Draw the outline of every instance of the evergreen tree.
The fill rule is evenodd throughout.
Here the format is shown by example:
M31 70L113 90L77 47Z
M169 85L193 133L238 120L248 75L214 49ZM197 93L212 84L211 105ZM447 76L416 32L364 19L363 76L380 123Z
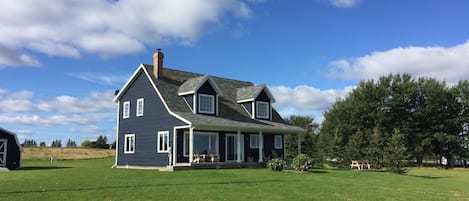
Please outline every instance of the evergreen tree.
M392 134L389 142L385 148L384 155L384 161L383 161L386 167L387 168L392 172L400 174L404 174L406 170L405 169L406 163L405 165L406 153L406 148L404 142L403 143L404 138L399 129L395 129Z
M46 147L46 142L45 141L41 141L39 145L41 147Z

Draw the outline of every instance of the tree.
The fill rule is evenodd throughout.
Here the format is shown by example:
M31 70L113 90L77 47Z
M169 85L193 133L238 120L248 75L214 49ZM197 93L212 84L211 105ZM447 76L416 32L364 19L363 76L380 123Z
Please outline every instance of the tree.
M67 141L66 146L67 147L76 147L77 146L75 141L74 141L69 138Z
M46 142L45 141L41 141L39 145L41 147L46 147Z
M97 139L93 148L95 148L108 149L109 147L109 145L107 143L107 137L105 136L99 136Z
M377 126L373 130L369 144L369 145L366 150L366 157L374 168L380 169L382 167L382 163L384 148L385 143L384 142L385 137L382 136L381 132Z
M62 147L61 140L57 139L52 142L51 147Z
M37 147L37 142L35 140L31 139L25 139L23 145L23 147Z
M317 131L320 124L314 123L314 118L310 116L302 116L292 115L285 119L287 123L304 128L306 131L306 133L301 134L301 152L309 155L313 156L318 153L316 151ZM285 141L287 154L287 158L292 158L298 154L298 138L297 134L290 134L285 136Z
M81 147L86 148L92 148L92 144L90 140L87 139L85 140L81 143Z
M403 143L404 138L399 129L395 129L393 133L392 134L391 138L385 149L384 156L384 163L387 168L392 172L400 174L404 174L406 170L405 169L405 165L404 161L406 158L406 148L404 142Z
M383 157L383 147L391 140L391 136L397 128L403 134L404 142L408 156L415 159L418 165L422 165L424 158L440 158L444 156L449 159L450 164L456 158L460 159L469 156L469 81L461 81L450 89L445 82L440 82L435 79L422 77L416 80L409 74L391 74L380 78L375 82L374 80L360 81L356 88L349 93L345 98L337 100L324 114L324 119L317 140L317 148L324 154L328 161L337 162L342 166L349 164L351 158L364 157L379 166Z

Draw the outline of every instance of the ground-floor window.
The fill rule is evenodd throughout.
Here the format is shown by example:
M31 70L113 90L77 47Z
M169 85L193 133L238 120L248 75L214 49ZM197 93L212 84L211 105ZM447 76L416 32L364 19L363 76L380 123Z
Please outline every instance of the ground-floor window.
M135 151L135 134L125 134L124 139L124 153L128 154L130 153L134 153Z
M160 131L158 132L157 149L158 153L167 153L169 148L169 131Z
M218 133L206 132L200 132L194 131L193 136L193 153L196 154L211 154L218 155L219 153L218 141L219 141L218 137ZM184 132L184 145L183 149L184 153L184 157L189 155L189 132L185 131L187 132Z
M275 135L274 138L274 148L277 149L282 149L283 147L283 142L282 135Z
M259 135L257 134L250 134L250 148L259 148Z

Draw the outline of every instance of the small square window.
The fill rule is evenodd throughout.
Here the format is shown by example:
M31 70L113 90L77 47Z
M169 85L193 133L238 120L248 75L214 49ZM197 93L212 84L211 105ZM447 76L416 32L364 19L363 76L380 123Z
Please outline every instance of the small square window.
M275 135L274 138L274 148L277 149L282 149L283 147L283 139L281 135Z
M214 95L200 94L199 93L198 107L199 105L198 109L199 113L214 114L215 112L215 99Z
M128 154L130 153L134 153L135 151L135 134L126 134L124 137L124 153Z
M141 99L137 99L137 105L136 116L143 116L144 106L144 98L139 98Z
M157 148L157 152L160 153L167 153L169 150L169 131L159 131L158 133Z
M250 148L259 148L259 135L255 134L251 134L250 137Z
M125 101L123 104L123 117L124 119L129 118L130 114L130 101Z
M270 109L269 104L268 102L257 101L256 104L256 117L259 118L269 118L270 113L269 110Z

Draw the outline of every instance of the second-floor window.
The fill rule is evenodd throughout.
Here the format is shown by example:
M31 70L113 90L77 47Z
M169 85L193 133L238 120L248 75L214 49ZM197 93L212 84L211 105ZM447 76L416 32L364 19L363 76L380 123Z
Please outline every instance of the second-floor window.
M270 109L269 104L268 102L256 101L256 117L259 118L263 118L268 119L270 114L269 109Z
M199 93L198 102L198 112L201 113L210 114L214 114L215 112L215 97L214 95L200 94Z
M130 114L130 101L125 101L123 104L123 117L124 119L129 118Z
M141 99L137 99L137 103L136 116L143 116L144 102L144 98L139 98Z

